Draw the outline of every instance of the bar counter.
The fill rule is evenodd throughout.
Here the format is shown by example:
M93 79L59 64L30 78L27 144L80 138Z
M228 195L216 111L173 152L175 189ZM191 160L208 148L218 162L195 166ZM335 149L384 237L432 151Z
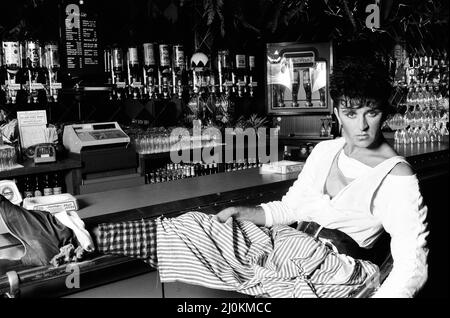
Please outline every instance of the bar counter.
M87 218L148 207L165 203L195 198L225 192L251 188L264 185L271 185L284 181L295 180L298 174L283 175L279 174L259 174L257 167L245 170L211 175L162 183L153 184L77 196L80 206L79 214L81 218ZM426 179L446 172L445 168L449 161L449 144L444 142L439 144L427 144L395 145L394 147L398 154L405 157L412 166L420 179Z
M77 196L80 208L79 214L89 228L103 222L114 222L152 217L160 215L172 216L189 211L199 211L207 213L216 213L227 206L253 204L280 199L297 177L297 173L285 175L277 174L259 174L259 168L209 175L200 177L134 187ZM80 273L83 287L77 290L70 290L65 287L64 280L70 272L65 272L65 265L58 268L45 267L25 268L15 268L21 280L21 293L22 297L45 296L51 297L60 296L85 297L142 297L205 297L212 296L216 297L243 296L239 294L225 293L209 290L206 294L203 288L191 286L188 292L175 283L167 284L165 291L161 291L162 286L156 277L157 273L140 261L120 256L98 256L80 263ZM433 181L448 176L449 151L448 142L436 145L395 145L397 152L407 158L419 176L419 180L428 182L434 187ZM0 294L6 292L9 285L4 273L0 273ZM149 285L145 288L136 288L143 282Z

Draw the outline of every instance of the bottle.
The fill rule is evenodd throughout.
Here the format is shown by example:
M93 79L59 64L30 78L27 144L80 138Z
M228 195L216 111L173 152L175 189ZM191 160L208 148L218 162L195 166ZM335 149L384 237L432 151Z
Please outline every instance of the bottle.
M44 52L45 52L44 67L48 75L48 83L50 86L50 96L54 102L57 102L58 96L58 90L61 86L58 82L59 73L60 69L60 62L58 45L54 42L50 42L45 45Z
M46 196L53 195L53 188L51 187L48 174L47 173L44 177L43 186L43 195Z
M2 54L4 62L4 66L7 72L10 77L15 78L16 74L18 73L21 66L20 45L18 41L11 41L7 40L2 42Z
M131 83L133 82L137 82L139 79L140 75L139 68L139 64L138 51L137 46L133 45L135 46L130 46L128 49L128 66L130 71Z
M292 107L297 107L299 106L298 101L298 96L300 77L300 71L295 69L293 69L292 72Z
M3 72L3 78L2 82L6 83L6 97L7 103L16 103L17 97L17 93L20 89L20 83L21 66L20 49L20 45L18 41L11 40L7 40L2 42L2 46Z
M144 65L145 75L144 86L147 95L151 98L155 97L154 95L157 82L158 75L156 58L155 51L155 43L143 43L143 47Z
M35 181L34 193L34 197L37 197L42 196L42 190L40 185L39 178L40 177L36 176Z
M325 127L325 123L323 119L322 122L320 130L320 137L325 137L327 135L327 131Z
M29 40L25 42L26 58L26 65L27 69L31 72L31 79L30 77L32 83L45 83L45 76L43 70L43 60L45 55L42 47L41 46L39 41L35 40Z
M55 173L53 177L53 193L54 195L63 193L62 192L62 187L60 182L58 173Z
M169 88L171 80L171 67L170 56L169 45L165 44L159 44L159 62L160 60L159 71L160 81L159 83L160 87L160 91L165 99L169 98Z
M183 89L182 91L183 86L182 82L183 74L185 66L185 60L184 49L183 45L173 45L173 61L172 65L173 65L172 79L173 93L177 95L181 99L183 95Z
M307 107L311 107L313 106L312 99L311 82L309 69L305 69L307 70L303 70L303 86L306 96L306 105Z
M288 150L288 146L284 146L283 156L283 160L290 160L292 159L291 154L292 153Z
M127 74L128 94L134 99L138 99L140 94L141 82L140 83L141 74L139 64L138 51L137 46L129 46L127 53Z
M104 76L107 84L112 84L113 80L112 79L112 53L111 48L106 47L103 51L104 72Z
M34 196L34 192L32 187L30 177L26 176L24 182L24 186L23 197L26 198L30 198Z
M123 77L123 54L122 49L118 47L114 47L112 50L112 65L114 76L114 83L121 82L123 82L124 78Z

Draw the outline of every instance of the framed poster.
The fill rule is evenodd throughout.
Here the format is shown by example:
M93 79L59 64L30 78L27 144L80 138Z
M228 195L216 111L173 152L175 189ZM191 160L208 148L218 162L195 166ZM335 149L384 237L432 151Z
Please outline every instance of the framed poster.
M268 43L266 49L265 83L266 103L267 109L269 114L291 115L306 113L329 113L331 110L331 99L329 95L329 77L332 70L332 46L331 42L307 44L292 42L285 42L283 43Z

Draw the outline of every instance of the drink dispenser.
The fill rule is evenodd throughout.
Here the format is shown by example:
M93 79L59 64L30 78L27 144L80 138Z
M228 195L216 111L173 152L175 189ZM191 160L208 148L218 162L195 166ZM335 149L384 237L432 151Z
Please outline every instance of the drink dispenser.
M21 68L20 46L18 41L2 41L2 54L3 62L5 70L5 86L6 99L7 103L15 103L16 101L17 92L21 89L21 85L17 80L18 74Z
M48 78L47 82L49 94L48 95L48 102L58 102L58 94L62 87L62 85L59 81L58 76L60 68L60 59L58 45L55 43L47 43L44 49L45 53L44 66L48 73Z

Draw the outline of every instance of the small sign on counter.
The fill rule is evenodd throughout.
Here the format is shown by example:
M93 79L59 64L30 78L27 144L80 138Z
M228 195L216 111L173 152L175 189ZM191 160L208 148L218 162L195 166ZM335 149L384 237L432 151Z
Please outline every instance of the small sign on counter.
M260 174L268 174L272 173L285 174L297 172L301 171L304 165L304 162L290 161L286 160L282 160L282 161L267 163L268 164L263 164L260 168Z
M26 149L27 148L34 145L46 142L46 132L47 118L45 110L37 110L33 111L18 111L17 114L18 125L22 148Z

